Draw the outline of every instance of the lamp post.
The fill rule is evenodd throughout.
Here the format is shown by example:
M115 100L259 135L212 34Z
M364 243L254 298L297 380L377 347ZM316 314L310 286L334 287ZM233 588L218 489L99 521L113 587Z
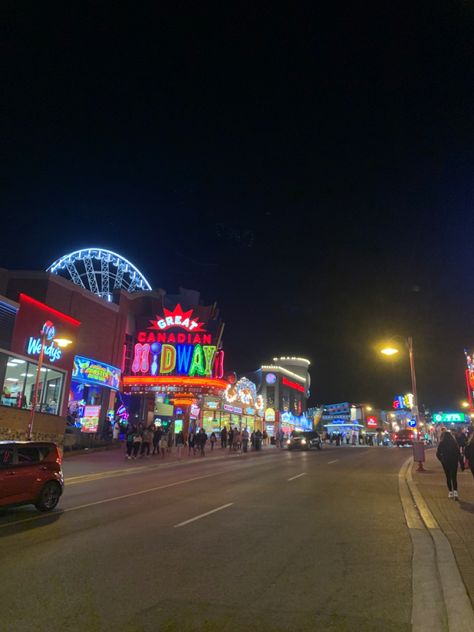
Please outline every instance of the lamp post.
M53 323L50 321L46 321L41 330L41 345L34 387L31 412L29 424L27 430L27 440L32 440L33 427L36 409L38 402L38 396L39 386L44 357L46 342L49 341L55 342L59 347L64 348L71 344L71 340L64 338L55 338L55 329Z
M409 358L411 379L413 399L412 413L414 414L417 426L419 428L419 413L417 391L416 376L413 343L413 337L408 337L405 341L408 350ZM389 357L399 353L399 349L393 346L388 346L381 349L381 353Z

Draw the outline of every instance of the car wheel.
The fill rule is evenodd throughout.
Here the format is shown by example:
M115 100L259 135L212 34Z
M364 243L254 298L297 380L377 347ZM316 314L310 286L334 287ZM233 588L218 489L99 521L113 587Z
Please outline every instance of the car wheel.
M38 510L43 512L52 511L57 505L59 501L61 494L61 489L59 484L53 481L50 481L44 485L35 504L35 506Z

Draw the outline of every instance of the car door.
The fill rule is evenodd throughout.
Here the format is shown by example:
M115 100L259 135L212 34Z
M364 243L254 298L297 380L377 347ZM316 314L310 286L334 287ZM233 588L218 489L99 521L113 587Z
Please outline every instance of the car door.
M42 470L40 461L41 457L38 447L30 445L17 445L16 450L15 478L17 493L17 499L13 502L27 502L36 499L43 482L45 472Z
M10 499L16 496L18 490L15 477L14 458L14 448L13 444L2 444L0 447L0 507L16 501Z

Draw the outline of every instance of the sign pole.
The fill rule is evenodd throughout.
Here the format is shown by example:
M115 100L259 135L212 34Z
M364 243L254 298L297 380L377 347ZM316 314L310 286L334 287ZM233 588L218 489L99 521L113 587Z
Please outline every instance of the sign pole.
M32 400L32 407L31 412L30 419L27 431L27 440L31 441L32 439L33 426L38 398L38 392L41 373L41 369L43 364L45 342L46 336L46 331L43 329L41 333L41 348L38 363L35 382L33 395Z

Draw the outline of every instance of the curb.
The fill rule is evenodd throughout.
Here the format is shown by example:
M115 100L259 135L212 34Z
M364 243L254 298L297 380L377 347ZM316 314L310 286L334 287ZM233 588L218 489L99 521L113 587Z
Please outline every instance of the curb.
M410 457L402 466L399 473L400 496L413 545L413 592L412 623L414 632L442 630L447 629L451 632L463 632L467 630L474 630L474 611L449 542L429 508L412 476L413 457ZM438 602L439 597L444 607ZM430 609L426 610L427 605Z

